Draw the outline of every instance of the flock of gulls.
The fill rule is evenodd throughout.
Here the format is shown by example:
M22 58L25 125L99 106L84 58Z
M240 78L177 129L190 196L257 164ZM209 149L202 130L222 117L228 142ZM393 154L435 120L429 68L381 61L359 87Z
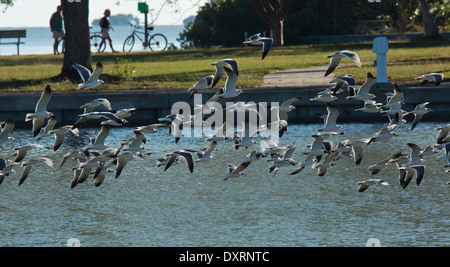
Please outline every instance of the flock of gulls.
M326 175L328 169L339 164L337 160L352 159L357 166L361 164L364 149L376 142L388 142L394 140L397 135L394 131L397 127L407 122L405 118L409 115L414 117L410 131L413 131L423 117L432 110L427 107L428 101L418 105L411 111L403 111L404 93L396 83L392 92L386 92L386 103L377 103L372 99L376 97L369 92L376 79L371 73L367 73L365 81L362 85L356 85L355 78L351 73L330 80L334 85L317 94L311 101L323 102L328 114L322 116L325 124L312 135L312 143L302 152L306 159L298 160L293 158L294 152L297 148L295 140L291 146L283 147L261 133L271 127L277 127L277 140L281 140L288 128L288 113L294 109L293 103L300 100L301 96L286 100L277 109L277 120L272 120L272 125L260 125L255 132L249 132L245 124L241 128L224 123L215 134L207 138L209 146L199 149L179 149L158 158L155 167L163 167L163 172L174 165L186 163L190 173L194 172L194 165L215 160L219 142L230 142L236 150L255 146L257 137L266 145L251 151L239 165L228 162L227 171L223 176L223 180L241 177L252 162L264 160L270 164L268 172L276 174L278 168L293 168L289 175L296 175L309 166L316 169L318 177ZM27 152L33 149L40 149L58 151L68 133L77 137L88 136L90 140L89 145L75 148L62 157L59 168L69 161L76 162L71 183L71 189L89 179L94 181L94 186L100 186L109 173L115 173L115 178L119 177L129 161L140 158L144 160L149 153L144 146L148 135L161 133L158 129L168 127L171 133L177 132L180 125L194 126L194 117L181 114L170 114L159 119L160 122L134 128L129 139L118 143L115 147L110 147L105 141L112 128L125 126L128 118L136 112L136 108L124 109L113 112L111 103L105 98L97 98L82 106L83 111L72 125L66 125L56 129L57 117L46 108L51 99L51 88L47 85L36 105L34 113L27 114L25 120L32 122L32 136L36 139L36 143L13 148L12 154L0 159L0 184L6 178L22 169L18 185L22 185L29 176L35 175L32 167L37 164L46 164L52 172L59 167L48 157L27 158ZM436 160L447 160L446 172L450 172L450 123L437 129L436 142L423 149L414 143L407 143L410 153L394 151L385 160L368 166L368 175L373 177L394 164L398 170L400 187L405 189L415 177L418 186L425 176L425 157L436 156L440 149L444 152ZM343 126L338 125L339 111L331 103L340 97L347 92L346 99L360 101L362 106L354 112L380 113L387 121L380 131L367 138L355 140L342 140L335 146L330 140L331 136L344 136ZM232 99L245 92L235 87L240 73L237 60L227 58L210 64L215 67L215 73L201 79L188 90L190 93L188 101L201 90L215 87L225 72L226 76L225 86L217 89L215 95L204 104L193 109L201 109L201 121L215 110L209 104L223 98ZM93 72L78 64L72 63L84 82L78 85L79 89L95 87L103 83L99 78L103 70L103 65L99 62ZM352 51L344 50L327 56L331 63L323 76L327 76L337 68L342 59L349 58L358 66L362 65L358 55ZM0 145L16 141L13 137L14 122L9 118L1 124ZM263 45L262 59L266 58L273 40L256 34L243 44ZM91 137L81 129L87 120L99 120L99 134ZM388 186L386 181L376 178L357 182L359 192L363 192L371 186L379 185ZM232 106L227 108L234 112L263 112L248 103L237 102ZM444 76L440 73L430 73L416 78L422 80L421 85L431 81L438 87ZM48 147L37 143L43 138L54 138L54 146ZM229 136L224 134L231 126L233 134ZM105 111L94 111L98 106L103 106ZM174 134L176 144L180 139L180 135Z

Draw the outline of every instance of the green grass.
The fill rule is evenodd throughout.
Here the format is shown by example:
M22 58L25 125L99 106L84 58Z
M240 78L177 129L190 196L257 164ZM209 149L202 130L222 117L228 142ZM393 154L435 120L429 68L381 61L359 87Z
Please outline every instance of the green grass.
M92 65L99 60L105 66L102 78L106 80L105 84L98 88L102 90L147 89L187 89L200 78L214 73L214 68L210 63L227 58L237 59L240 69L239 79L237 86L243 88L258 87L261 83L263 76L270 72L278 70L328 64L329 60L325 56L339 50L346 49L354 51L358 53L363 63L363 68L356 67L352 64L341 66L335 71L336 75L351 73L357 77L358 83L363 82L368 71L376 75L376 68L372 65L377 55L372 52L372 43L357 43L353 44L329 45L308 45L277 47L272 48L265 60L261 60L261 47L247 47L214 49L180 50L160 52L112 53L92 54ZM400 83L416 83L413 78L427 72L446 72L446 82L450 74L450 40L443 41L403 42L390 42L388 55L388 73L391 81L396 81ZM75 90L76 84L69 81L58 81L51 79L60 73L63 59L63 55L26 55L24 56L6 56L0 57L0 90L7 91L16 91L20 90L41 91L46 84L50 84L53 90ZM219 86L225 82L222 78Z

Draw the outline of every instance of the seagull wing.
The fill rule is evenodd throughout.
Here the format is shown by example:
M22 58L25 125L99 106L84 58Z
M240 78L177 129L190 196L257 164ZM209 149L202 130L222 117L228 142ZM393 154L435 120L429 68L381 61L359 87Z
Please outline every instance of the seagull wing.
M369 94L369 91L372 86L376 83L376 78L369 72L368 71L366 78L366 79L364 83L360 88L358 91L358 94L364 95L365 94Z
M234 90L235 90L235 85L238 79L238 77L235 72L230 69L226 67L224 67L225 73L226 71L227 79L225 85L225 94L227 91Z
M103 71L103 66L101 62L98 62L95 69L86 82L94 81L98 80L100 75Z
M361 67L361 62L359 57L357 53L351 51L345 50L338 53L349 58L353 61L360 67Z
M328 56L332 59L330 59L330 63L326 72L324 76L325 77L327 76L334 71L339 64L341 60L341 57L332 56Z
M176 152L176 153L184 158L188 166L189 170L191 173L193 172L194 164L193 158L191 153L182 151L178 151L180 152Z
M444 77L445 76L441 73L437 73L439 74L433 74L433 78L435 83L435 86L439 86L439 85L442 81Z
M358 165L361 163L363 155L363 148L360 146L356 146L352 145L352 150L355 164Z
M326 108L328 113L326 118L326 122L325 126L327 127L328 126L335 125L338 117L339 115L339 111L335 108L328 102L326 102Z
M94 146L96 144L104 143L104 142L106 138L109 134L110 130L110 127L106 125L103 125L101 128L101 130L97 136L96 137L94 142Z
M46 164L54 171L56 171L56 170L52 161L53 160L48 159L50 158L43 157L38 159L40 160L40 161Z
M265 58L269 51L273 43L273 39L271 38L263 38L259 40L259 41L263 43L263 45L262 52L263 50L262 57L262 61Z
M40 98L36 105L36 107L35 112L44 111L46 110L51 97L51 90L49 85L48 84L42 93Z
M0 138L7 138L14 128L15 126L15 124L11 118L8 118L6 124L3 128L0 134Z
M423 116L423 114L414 114L414 118L413 123L411 128L411 132L413 130L422 118Z
M303 98L299 96L300 97L295 97L287 100L282 103L281 106L286 107L288 107L295 102L300 100Z
M85 67L81 65L76 63L72 63L72 65L78 72L80 76L84 82L87 82L91 76L91 71Z
M424 176L425 168L426 167L422 165L418 165L416 166L412 166L413 170L414 168L416 172L416 184L419 185L420 185L421 182Z

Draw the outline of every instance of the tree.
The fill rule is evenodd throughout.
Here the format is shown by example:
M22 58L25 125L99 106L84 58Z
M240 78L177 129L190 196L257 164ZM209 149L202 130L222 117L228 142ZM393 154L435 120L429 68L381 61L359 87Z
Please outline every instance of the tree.
M89 0L85 0L78 2L75 1L61 0L61 3L63 11L64 22L66 33L66 45L63 66L59 78L66 77L72 80L79 80L79 73L72 67L72 62L80 64L92 70L91 63L90 47L89 24L88 18L89 12Z
M284 32L283 28L284 20L290 8L291 4L291 0L276 0L272 1L268 0L249 0L252 5L271 30L271 34L274 41L274 45L279 46L284 46Z
M425 33L425 38L437 38L440 36L438 28L430 11L430 9L427 1L425 0L419 0L424 23Z

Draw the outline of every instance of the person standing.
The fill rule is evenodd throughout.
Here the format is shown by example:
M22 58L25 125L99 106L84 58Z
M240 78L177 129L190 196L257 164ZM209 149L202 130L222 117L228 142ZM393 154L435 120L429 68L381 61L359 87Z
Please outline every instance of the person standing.
M57 46L60 38L64 38L65 36L63 21L62 11L62 7L59 5L57 8L56 12L53 13L50 20L50 29L53 34L52 37L54 38L53 53L57 55ZM61 52L64 53L65 51L65 39L63 39L62 50Z
M109 34L110 29L114 31L114 28L112 27L108 18L111 14L111 13L110 9L106 9L104 13L104 18L103 16L99 23L99 24L101 28L102 38L102 40L99 46L99 51L97 52L100 52L100 48L104 45L106 39L107 41L108 39L112 52L116 52L113 47L111 38Z

